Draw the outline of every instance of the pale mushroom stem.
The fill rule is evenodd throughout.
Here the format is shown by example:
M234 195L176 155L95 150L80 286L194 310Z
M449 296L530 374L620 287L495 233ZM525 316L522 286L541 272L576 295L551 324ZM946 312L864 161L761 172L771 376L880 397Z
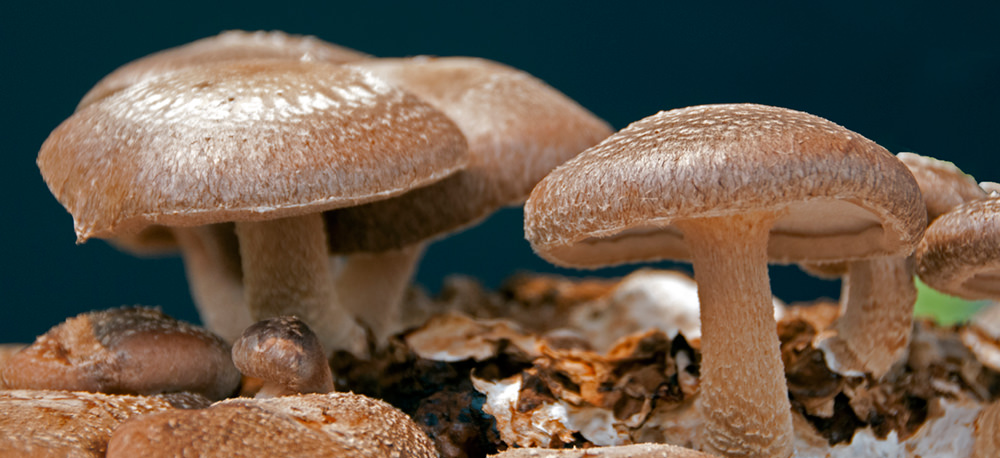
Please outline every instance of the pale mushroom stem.
M689 246L699 296L702 328L701 346L702 357L699 407L704 420L703 449L725 456L768 457L789 457L792 452L792 419L772 302L767 265L767 251L769 232L775 216L769 212L749 215L707 218L677 222Z
M892 366L906 357L912 326L912 315L917 293L913 275L915 267L912 257L884 257L849 262L848 273L843 279L841 315L833 326L837 335L821 341L819 345L824 351L833 370L844 375L862 375L865 371L878 379L887 374Z
M385 343L391 335L402 330L402 303L407 289L426 246L424 242L397 249L376 253L359 253L347 255L340 258L334 276L336 283L336 292L341 303L371 330L376 342Z
M299 216L255 222L236 222L236 231L240 244L246 304L254 321L285 315L297 316L314 330L328 355L337 350L346 350L362 355L367 344L364 332L351 315L338 301L331 280L325 224L320 212Z
M206 328L224 338L230 344L240 337L244 329L253 323L244 301L244 294L238 242L232 226L227 224L214 224L189 228L183 227L171 228L173 235L180 247L190 290L202 322Z

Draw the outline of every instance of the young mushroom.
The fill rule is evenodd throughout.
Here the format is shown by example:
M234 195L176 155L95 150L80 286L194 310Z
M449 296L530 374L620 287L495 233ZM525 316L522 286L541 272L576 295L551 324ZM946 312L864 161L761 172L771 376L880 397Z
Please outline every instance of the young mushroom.
M662 112L636 122L556 169L536 186L525 206L525 233L535 252L552 263L575 268L664 259L689 259L693 265L700 303L702 364L699 407L705 420L701 449L726 455L788 457L792 452L792 417L779 349L766 263L850 259L910 253L921 236L926 217L916 182L902 163L876 143L822 118L788 109L749 104L699 106Z
M239 374L231 361L229 345L218 337L198 327L172 319L155 308L128 307L87 313L67 320L36 339L34 343L11 357L0 370L0 385L8 389L35 389L101 392L115 394L152 394L176 392L194 392L213 400L222 399L234 393L239 383Z
M348 292L361 294L343 300L374 332L379 341L398 331L401 299L425 245L432 240L474 225L501 207L520 205L540 179L558 165L611 134L609 125L555 89L527 73L499 63L477 58L455 57L449 58L418 57L402 59L374 59L350 63L351 67L360 69L414 94L449 116L464 134L469 144L469 163L463 170L432 185L417 189L395 198L325 213L333 253L349 254L338 273L338 283L372 282L373 288L353 288Z
M824 351L828 365L835 372L845 375L860 375L867 373L878 379L889 373L891 368L905 360L909 344L912 325L913 308L918 293L914 284L915 266L911 253L902 255L841 262L824 265L804 265L805 270L823 276L842 277L841 315L830 329L817 335L815 345ZM932 221L948 210L967 201L985 198L986 194L971 177L951 163L911 153L900 153L896 156L912 173L921 191L928 221Z
M136 233L151 225L191 227L234 221L246 304L253 320L289 314L297 315L313 327L328 353L340 348L362 353L366 345L365 333L338 301L331 279L327 233L321 212L395 196L443 178L464 166L467 143L458 128L443 114L413 96L361 71L327 63L272 59L248 59L193 66L141 81L81 108L53 131L39 152L38 165L51 191L73 216L79 242Z
M236 342L232 351L233 361L240 372L247 376L260 379L263 383L255 398L266 398L296 394L315 393L326 393L334 391L332 373L321 344L315 334L300 320L294 317L287 316L267 319L250 326Z

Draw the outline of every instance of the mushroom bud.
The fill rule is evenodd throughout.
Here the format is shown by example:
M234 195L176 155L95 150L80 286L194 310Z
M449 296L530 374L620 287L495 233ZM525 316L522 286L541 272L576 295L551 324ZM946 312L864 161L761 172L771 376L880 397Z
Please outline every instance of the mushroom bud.
M262 380L263 384L257 393L255 398L267 398L294 394L315 393L327 393L334 390L332 374L321 345L315 334L298 318L286 316L263 320L249 327L235 343L232 352L234 364L245 375Z

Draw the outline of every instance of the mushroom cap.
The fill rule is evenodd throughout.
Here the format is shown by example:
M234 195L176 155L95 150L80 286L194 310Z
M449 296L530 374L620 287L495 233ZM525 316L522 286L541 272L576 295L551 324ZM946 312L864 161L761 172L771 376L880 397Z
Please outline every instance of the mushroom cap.
M437 453L432 442L408 416L384 402L351 393L331 393L281 397L261 400L232 399L220 402L207 409L196 411L175 411L147 415L128 422L116 430L108 446L108 457L158 456L312 456L335 457L436 457Z
M0 370L2 385L9 389L75 390L116 394L153 394L186 391L197 393L214 400L221 399L236 391L241 377L230 359L230 347L221 338L199 327L170 318L157 309L142 307L124 307L109 310L85 313L69 319L37 338L35 342L10 358Z
M232 60L255 58L271 58L342 63L369 58L369 55L324 41L312 36L295 35L277 31L253 31L229 30L219 34L145 56L120 67L100 80L82 99L78 106L78 110L113 93L147 79L190 66Z
M79 241L136 232L149 225L192 226L230 221L258 221L323 211L390 197L443 178L463 166L467 147L461 132L445 115L420 100L364 72L327 63L269 59L233 61L190 67L137 83L81 109L55 129L42 146L37 161L43 177L55 196L73 216Z
M942 214L965 202L984 198L988 195L977 183L973 177L963 172L953 163L911 153L903 152L896 155L898 159L904 163L914 176L920 188L928 214L928 220L932 221Z
M525 234L536 253L555 264L576 267L595 267L622 263L666 259L690 259L681 232L671 225L676 221L761 211L780 212L771 231L768 253L772 262L829 261L908 253L915 247L927 222L918 185L906 167L885 149L858 134L822 118L794 110L752 104L702 105L662 112L636 122L557 168L536 186L525 206Z
M916 251L917 273L922 281L936 290L969 300L988 299L1000 299L1000 198L989 198L964 204L941 216L930 225Z
M552 169L612 133L609 125L554 88L527 73L496 62L477 58L459 57L446 58L418 57L401 59L374 59L350 64L411 92L448 115L464 133L469 145L469 163L463 170L432 185L411 191L399 197L325 213L332 252L379 251L400 248L473 225L503 206L518 205L526 199L533 186Z
M250 326L234 344L232 350L233 362L244 375L260 379L267 385L277 385L278 394L326 393L334 390L331 371L322 346L317 336L305 323L293 316L283 316L260 321Z

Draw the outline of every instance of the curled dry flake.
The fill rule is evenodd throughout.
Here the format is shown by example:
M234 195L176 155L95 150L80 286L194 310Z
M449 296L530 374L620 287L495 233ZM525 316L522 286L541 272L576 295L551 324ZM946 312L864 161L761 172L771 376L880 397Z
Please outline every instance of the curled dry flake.
M453 362L470 359L482 361L498 355L501 345L511 344L526 354L531 355L538 355L538 341L536 337L521 332L515 323L504 320L475 320L459 313L446 313L431 318L423 327L407 334L404 339L411 349L422 358L436 361Z
M129 418L153 412L173 410L172 402L161 398L79 392L24 390L0 391L0 450L0 456L65 457L103 457L113 430Z
M487 396L487 400L482 409L495 418L501 438L506 444L527 447L556 447L574 441L573 432L568 425L569 421L565 406L560 403L546 403L524 412L517 408L522 385L522 375L518 375L493 382L473 377L471 378L476 389Z
M995 303L974 314L967 327L961 329L960 333L962 341L976 356L981 363L995 371L1000 371L1000 304Z
M667 444L637 444L632 445L579 449L567 449L559 450L547 449L515 448L493 456L493 458L708 458L718 456Z

